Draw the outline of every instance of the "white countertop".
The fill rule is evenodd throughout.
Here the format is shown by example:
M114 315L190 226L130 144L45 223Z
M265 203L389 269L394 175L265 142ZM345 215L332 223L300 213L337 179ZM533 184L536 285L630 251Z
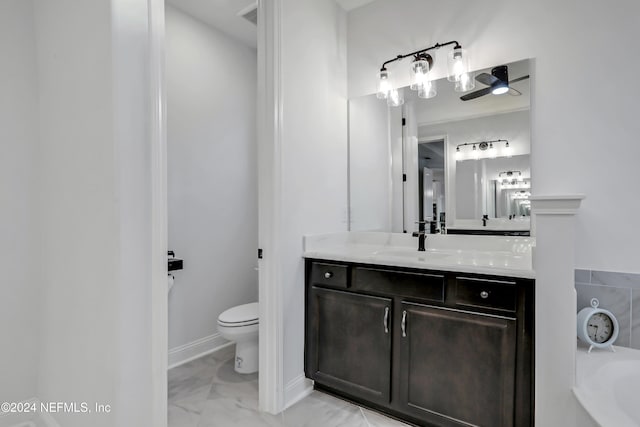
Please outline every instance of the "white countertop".
M480 236L458 235L427 235L425 245L426 251L422 252L417 251L417 239L409 234L377 232L343 232L304 237L304 257L309 258L391 266L482 274L523 278L535 278L532 262L532 253L536 239L527 237Z

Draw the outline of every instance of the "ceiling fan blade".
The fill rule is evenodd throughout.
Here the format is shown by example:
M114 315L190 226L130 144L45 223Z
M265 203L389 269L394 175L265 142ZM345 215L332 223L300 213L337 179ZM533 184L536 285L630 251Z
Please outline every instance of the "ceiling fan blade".
M492 75L485 73L481 73L476 76L476 80L488 86L490 86L499 81L499 79Z
M514 83L527 79L529 79L530 76L528 75L526 75L512 80L509 82L510 86L513 82Z
M491 87L486 87L488 88L480 89L480 90L469 93L462 96L459 98L463 101L466 101L474 99L488 94L491 93L492 89Z
M513 96L519 96L523 94L519 91L515 89L510 87L508 93Z

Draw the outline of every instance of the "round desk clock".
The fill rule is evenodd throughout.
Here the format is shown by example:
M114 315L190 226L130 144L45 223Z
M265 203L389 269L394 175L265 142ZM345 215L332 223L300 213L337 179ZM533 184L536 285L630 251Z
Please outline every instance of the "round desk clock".
M591 301L591 307L585 307L577 314L577 335L580 340L590 345L589 354L593 348L603 349L608 348L614 352L613 344L617 338L619 333L619 325L615 316L609 311L604 309L598 308L599 304L598 299L594 298Z

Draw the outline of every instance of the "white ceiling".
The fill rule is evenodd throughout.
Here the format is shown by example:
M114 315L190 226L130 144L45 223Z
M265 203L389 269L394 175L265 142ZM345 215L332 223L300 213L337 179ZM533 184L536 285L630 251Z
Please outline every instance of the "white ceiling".
M257 27L238 15L239 12L244 10L251 5L256 4L257 0L166 0L167 3L221 31L249 46L257 48ZM352 10L372 2L376 0L335 0L346 11Z
M171 5L217 29L249 46L256 48L257 44L257 27L237 14L244 10L249 6L256 3L256 0L165 0Z
M454 91L454 85L445 78L437 81L437 97L430 99L421 99L417 97L417 92L404 88L405 102L415 102L417 122L421 125L432 124L456 120L461 120L470 118L526 109L530 108L530 80L526 80L512 84L514 88L521 92L522 96L511 96L507 94L498 96L490 94L468 101L461 101L460 96L464 94ZM529 74L529 60L509 63L509 80ZM475 91L487 87L476 81ZM475 71L476 75L482 72L491 73L491 68ZM408 64L405 60L402 65Z

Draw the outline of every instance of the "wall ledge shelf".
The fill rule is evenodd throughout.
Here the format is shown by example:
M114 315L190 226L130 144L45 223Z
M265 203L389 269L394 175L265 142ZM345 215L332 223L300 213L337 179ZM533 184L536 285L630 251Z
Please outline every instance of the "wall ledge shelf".
M534 195L530 196L532 212L538 215L575 215L581 204L582 200L587 197L583 194L573 194L569 195Z

